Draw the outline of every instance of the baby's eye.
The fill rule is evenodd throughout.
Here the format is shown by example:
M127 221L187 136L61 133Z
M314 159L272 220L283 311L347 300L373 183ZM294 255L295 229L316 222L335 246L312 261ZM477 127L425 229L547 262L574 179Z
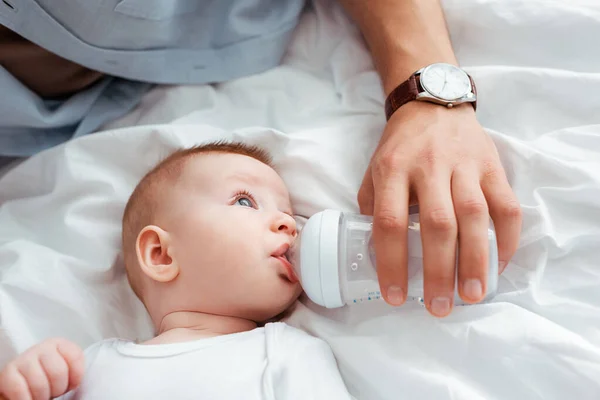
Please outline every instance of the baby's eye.
M247 197L241 197L237 199L236 204L238 204L244 207L247 207L254 208L254 205L251 199Z

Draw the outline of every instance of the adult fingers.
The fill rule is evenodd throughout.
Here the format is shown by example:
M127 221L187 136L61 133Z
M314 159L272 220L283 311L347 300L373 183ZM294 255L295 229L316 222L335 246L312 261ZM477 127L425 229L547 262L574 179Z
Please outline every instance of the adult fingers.
M432 171L425 179L420 179L415 181L416 192L419 200L420 216L420 223L422 236L424 275L424 298L425 304L431 314L440 317L446 316L452 311L454 297L457 231L457 222L455 217L451 194L450 179L450 173Z
M498 245L499 269L499 273L502 273L518 247L522 221L522 214L520 205L506 178L504 171L499 163L497 165L489 166L485 169L484 175L481 182L481 186L489 208L489 213L494 223Z
M365 174L360 188L358 192L357 198L359 205L360 209L360 213L364 215L373 215L374 205L374 190L371 165L370 164Z
M463 168L457 170L453 173L451 187L455 213L458 224L458 243L459 251L458 274L458 289L460 297L466 302L471 303L479 302L485 296L487 289L488 258L489 250L488 232L489 222L488 207L480 185L480 181L477 168Z
M408 198L409 194L408 177L404 174L398 172L402 170L397 159L393 155L375 163L372 172L374 190L373 223L372 237L376 256L377 270L380 285L384 299L391 305L399 306L405 302L408 284L407 251Z

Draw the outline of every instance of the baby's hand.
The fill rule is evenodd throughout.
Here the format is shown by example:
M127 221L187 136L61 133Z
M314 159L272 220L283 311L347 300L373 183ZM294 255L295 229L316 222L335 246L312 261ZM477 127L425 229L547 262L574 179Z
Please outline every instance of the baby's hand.
M0 373L0 400L46 400L60 396L75 388L80 384L85 368L83 352L78 346L64 339L49 339L31 348L8 364Z

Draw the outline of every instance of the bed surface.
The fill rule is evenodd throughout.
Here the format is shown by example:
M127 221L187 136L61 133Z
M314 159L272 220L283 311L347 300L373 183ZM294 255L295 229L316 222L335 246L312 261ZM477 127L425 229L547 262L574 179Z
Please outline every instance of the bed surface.
M600 5L591 1L446 0L444 6L457 57L479 85L478 118L494 140L525 215L519 249L499 282L499 295L489 304L457 308L448 319L433 319L418 304L393 309L381 303L326 311L303 299L287 321L325 339L331 345L350 391L358 399L600 399L600 57L595 38L600 38ZM173 149L216 139L243 140L269 149L289 187L297 215L306 217L327 207L357 212L356 194L365 169L384 126L383 93L363 41L335 1L319 0L303 17L282 66L265 73L214 86L159 87L150 92L136 110L96 134L47 151L20 164L0 179L0 366L17 353L46 338L60 335L85 346L106 337L143 338L151 334L145 311L126 284L119 252L121 214L128 196L142 174Z

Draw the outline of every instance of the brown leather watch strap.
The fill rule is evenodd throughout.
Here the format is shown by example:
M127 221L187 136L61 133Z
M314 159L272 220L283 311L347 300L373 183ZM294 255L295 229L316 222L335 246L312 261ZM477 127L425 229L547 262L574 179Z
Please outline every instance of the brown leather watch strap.
M396 110L405 104L416 99L418 95L422 90L420 80L420 76L416 75L411 75L411 77L393 90L386 99L385 106L386 120L389 120ZM471 83L472 92L477 96L477 90L474 82L471 76L468 76ZM476 110L477 104L476 102L471 102L472 107Z
M400 107L408 102L415 100L420 90L419 87L419 83L415 75L411 75L409 79L404 82L394 89L388 96L385 102L385 107L386 119L389 120L393 113Z

